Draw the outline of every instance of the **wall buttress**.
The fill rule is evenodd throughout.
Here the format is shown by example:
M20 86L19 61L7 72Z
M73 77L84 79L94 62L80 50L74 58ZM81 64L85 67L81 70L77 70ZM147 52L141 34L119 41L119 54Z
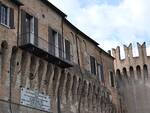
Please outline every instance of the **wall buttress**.
M22 51L19 49L18 49L14 59L14 63L13 68L14 68L12 72L13 80L13 87L18 88L20 88L21 82L21 63L22 55Z
M7 47L9 48L3 48L2 51L2 72L1 83L6 85L7 87L9 84L9 78L10 70L9 72L10 67L8 66L10 66L10 62L7 61L10 61L12 51L11 47Z
M43 92L45 95L46 91L44 85L45 87L45 81L47 69L47 65L48 65L46 61L43 61L43 65L42 76L41 74L42 78L40 86L40 92Z
M31 66L31 72L29 73L33 74L33 81L31 78L30 82L31 86L30 87L31 89L38 90L38 74L39 62L39 58L34 58L34 60L33 58L34 62Z
M22 64L21 69L21 86L24 87L28 87L26 85L27 81L29 84L29 80L26 80L30 78L29 77L30 71L29 73L30 68L31 56L31 54L26 52L25 51L22 55L22 59L21 64Z

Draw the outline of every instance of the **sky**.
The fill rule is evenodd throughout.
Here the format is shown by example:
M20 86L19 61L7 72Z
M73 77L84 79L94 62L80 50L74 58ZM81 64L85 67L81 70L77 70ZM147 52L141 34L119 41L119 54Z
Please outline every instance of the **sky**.
M136 42L137 43L138 41L141 45L145 40L147 47L147 54L150 55L150 12L149 14L150 8L150 0L48 0L54 5L65 13L67 14L67 19L74 25L90 37L96 41L101 45L98 45L106 51L116 47L121 45L121 55L122 59L124 57L123 46L124 44L128 46L131 43L133 43L133 48L134 56L138 55Z

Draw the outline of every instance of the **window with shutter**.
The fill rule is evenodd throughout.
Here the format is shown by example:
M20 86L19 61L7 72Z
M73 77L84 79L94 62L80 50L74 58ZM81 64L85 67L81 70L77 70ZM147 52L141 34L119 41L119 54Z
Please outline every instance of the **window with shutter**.
M52 51L52 52L54 56L58 56L58 48L57 50L58 42L58 35L56 31L52 30L52 32L51 43L50 41L52 48L51 47Z
M114 79L113 72L110 72L110 83L111 87L114 87L115 83L114 85Z
M49 42L48 48L48 52L53 55L55 55L55 46L54 48L55 43L54 32L51 28L52 27L48 27L48 44Z
M50 27L48 29L48 38L49 36L48 40L49 46L48 48L50 49L48 49L49 53L57 57L62 58L63 58L63 43L61 34L57 32Z
M1 24L8 26L9 24L9 8L4 5L1 5Z
M3 25L13 29L14 27L14 10L13 9L6 6L0 3L0 23Z
M94 57L90 56L90 60L91 68L91 73L95 75L96 75L96 61Z
M34 28L33 26L34 32L34 43L37 47L38 45L38 20L35 16L33 20L34 22Z
M10 23L11 24L9 24L11 29L14 29L15 28L14 23L14 9L12 8L10 8L10 21L9 19Z
M63 43L62 45L63 41L62 43L62 38L61 34L58 34L58 43L59 55L60 58L63 58Z
M21 35L23 42L23 43L27 43L27 42L35 45L38 46L38 19L35 17L30 15L24 11L22 9L21 14Z
M70 42L67 40L65 40L65 56L66 60L71 61L71 57L70 46Z

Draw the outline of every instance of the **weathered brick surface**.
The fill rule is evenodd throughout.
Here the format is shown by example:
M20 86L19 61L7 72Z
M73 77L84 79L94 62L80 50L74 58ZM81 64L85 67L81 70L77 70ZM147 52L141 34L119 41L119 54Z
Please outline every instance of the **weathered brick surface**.
M17 40L21 35L21 13L18 21L18 7L9 0L1 0L3 4L4 4L14 9L15 21L15 29L10 29L4 26L0 25L0 40L2 55L2 69L0 77L0 113L10 113L9 104L10 79L10 75L12 75L11 87L12 89L12 98L11 96L12 104L12 111L16 113L45 113L41 111L20 105L21 88L29 88L30 90L37 91L51 97L51 112L58 113L58 107L62 113L110 113L114 109L115 109L114 105L118 105L116 88L111 88L109 82L109 72L112 71L114 72L113 59L109 55L99 48L93 43L78 33L64 22L62 23L62 17L53 10L44 4L39 0L20 0L24 5L19 8L20 10L24 10L31 15L38 18L38 28L39 37L46 41L42 42L39 41L39 47L48 53L48 43L47 45L48 37L48 26L59 32L60 34L64 33L63 34L64 39L68 39L71 43L71 53L73 56L73 62L74 66L70 68L64 69L57 66L47 61L42 58L35 56L27 51L19 48L17 44ZM105 85L100 82L98 75L94 75L90 74L90 55L95 57L98 63L103 64L104 70L105 81ZM112 95L113 99L111 103L110 99L106 94ZM59 107L58 100L58 96L60 99L60 105ZM12 68L10 72L10 70L10 63ZM62 30L62 26L63 24L63 32ZM19 28L17 27L19 23ZM19 36L17 36L18 34L19 31ZM79 60L80 66L78 63ZM12 57L12 61L10 61Z

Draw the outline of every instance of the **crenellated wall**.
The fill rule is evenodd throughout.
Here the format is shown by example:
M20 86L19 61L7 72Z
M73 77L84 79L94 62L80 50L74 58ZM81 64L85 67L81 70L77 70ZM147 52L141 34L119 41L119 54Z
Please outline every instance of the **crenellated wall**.
M112 49L112 55L113 55L115 59L114 62L115 69L117 72L117 70L123 73L124 72L126 71L128 76L129 77L133 75L131 75L132 71L132 69L135 73L135 79L139 78L137 77L138 69L142 70L141 71L141 76L143 80L147 75L144 76L143 74L146 73L145 70L148 70L146 71L150 70L150 56L147 56L146 48L146 44L145 42L142 44L137 43L138 50L139 56L135 57L133 57L133 53L134 55L132 48L132 44L131 44L128 46L124 45L125 59L121 59L120 51L120 47L115 48L117 49Z
M133 57L134 54L132 48L132 44L131 44L128 46L124 45L125 59L121 59L120 56L120 49L119 45L116 49L112 49L112 53L115 59L114 61L114 65L116 73L117 87L119 92L120 98L120 106L122 113L146 113L150 111L149 106L150 100L149 98L150 90L149 86L150 82L150 56L147 56L146 45L145 41L143 44L141 44L137 43L137 45L139 56L135 57Z

